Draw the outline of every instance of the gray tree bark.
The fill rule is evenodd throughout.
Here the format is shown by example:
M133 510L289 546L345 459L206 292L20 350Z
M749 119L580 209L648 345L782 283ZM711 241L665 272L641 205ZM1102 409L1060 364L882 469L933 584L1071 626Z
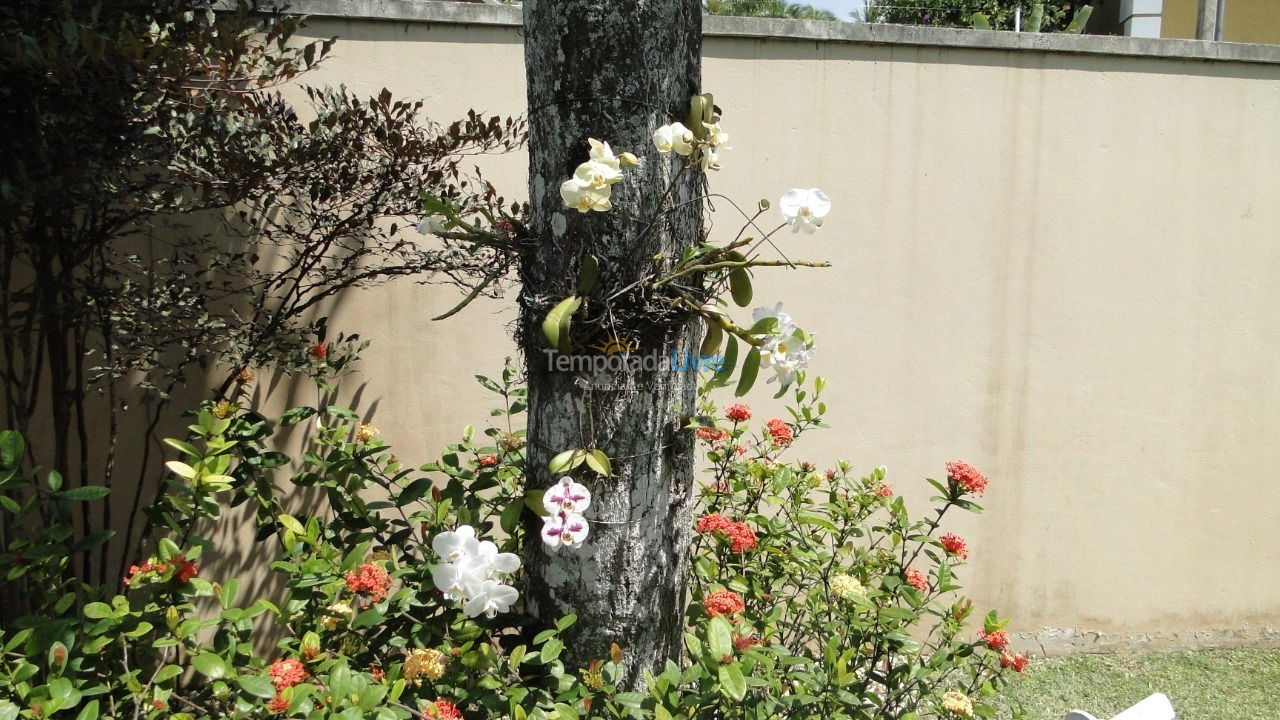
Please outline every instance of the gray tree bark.
M646 290L642 281L701 238L702 204L694 200L702 182L700 173L678 173L679 158L657 154L650 139L658 126L686 118L690 97L700 90L701 10L699 0L524 0L524 24L530 136L530 231L539 244L523 265L520 335L529 372L528 481L531 488L545 488L553 482L547 463L560 450L596 447L610 456L615 476L605 479L581 467L571 474L593 492L590 535L584 547L548 551L537 538L542 521L531 517L524 593L531 613L548 622L569 612L580 618L568 633L565 661L583 666L593 658L608 658L612 642L624 649L627 686L639 686L644 668L657 669L680 654L689 561L693 467L692 434L681 429L695 408L696 373L653 370L599 374L552 371L539 325L555 303L575 293L579 268L587 255L598 257L601 278L574 318L575 352L598 354L584 347L612 333L640 342L638 354L668 356L696 349L697 329ZM563 205L558 188L588 156L588 137L610 142L616 152L631 151L643 160L640 168L624 169L624 180L613 187L611 212L580 213ZM648 225L660 205L669 210L656 225ZM663 192L674 176L678 181L664 200Z

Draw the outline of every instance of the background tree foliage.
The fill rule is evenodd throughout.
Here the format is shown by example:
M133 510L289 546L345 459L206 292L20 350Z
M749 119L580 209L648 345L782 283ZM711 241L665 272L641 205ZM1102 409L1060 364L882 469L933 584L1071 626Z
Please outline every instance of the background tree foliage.
M458 165L466 155L511 149L523 143L523 123L473 115L445 129L420 119L421 104L394 99L388 91L366 100L344 90L308 89L306 109L295 108L276 88L303 75L325 56L334 41L294 42L301 18L259 13L247 5L219 14L180 0L37 0L0 7L0 157L0 367L6 427L46 439L52 453L31 459L64 475L69 487L122 485L134 498L130 519L144 506L144 476L121 477L119 456L154 476L153 437L169 396L196 370L224 389L240 369L265 366L303 367L307 345L325 336L322 303L346 289L404 276L490 288L510 263L508 238L491 237L487 245L437 238L427 244L415 231L423 188L463 209L499 217L502 201L487 183ZM134 550L117 538L111 563L107 544L81 555L75 572L83 579L117 577ZM77 538L115 527L110 503L77 516ZM1 547L13 528L0 525Z
M967 28L974 27L973 15L978 12L986 17L991 29L1014 30L1017 8L1021 7L1024 31L1036 5L1043 5L1043 19L1039 30L1043 32L1059 32L1067 29L1077 11L1088 3L1079 1L1053 0L1038 2L1011 0L871 0L863 13L863 18L868 22Z
M819 20L836 20L840 18L828 10L818 9L803 3L786 2L785 0L705 0L704 9L707 14L722 15L766 17Z

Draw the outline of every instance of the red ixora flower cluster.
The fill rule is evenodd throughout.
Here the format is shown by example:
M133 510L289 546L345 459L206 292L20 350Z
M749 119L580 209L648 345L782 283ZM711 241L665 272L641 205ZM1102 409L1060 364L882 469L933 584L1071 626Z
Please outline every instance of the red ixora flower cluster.
M732 521L720 514L710 514L700 518L695 528L698 533L706 534L720 532L730 541L730 549L734 552L741 553L756 547L758 543L755 533L746 523Z
M726 442L729 438L729 434L725 431L717 428L699 427L696 432L697 438L710 444L717 445Z
M794 440L794 434L792 428L782 420L776 418L768 421L767 426L767 430L773 443L778 446L783 447L788 446Z
M752 416L750 408L744 404L735 404L726 408L725 414L728 419L736 423L740 423L749 420Z
M284 659L276 661L269 666L268 673L277 690L282 690L299 685L309 678L309 673L300 661L293 659Z
M187 583L192 578L198 575L198 562L190 561L183 556L179 556L173 559L173 562L178 568L175 578L181 583Z
M944 550L948 555L958 557L963 560L968 558L968 551L966 542L961 538L953 534L949 533L942 536L939 540Z
M1026 668L1029 663L1029 658L1024 654L1015 654L1008 652L1002 652L1000 656L1000 663L1003 668L1011 669L1020 674L1024 673Z
M743 633L735 633L732 637L734 645L737 650L742 651L754 646L761 645L762 641L753 629L749 629Z
M267 708L271 713L281 714L287 712L289 709L291 704L289 699L278 693L273 699L268 702Z
M497 466L499 462L497 455L491 454L480 455L478 459L479 466L482 468L488 468Z
M928 581L924 573L917 569L912 568L905 571L905 581L917 590L923 593L928 591Z
M432 720L462 720L463 716L461 712L453 702L446 700L436 700L431 704L426 706L423 717Z
M741 596L734 592L726 589L719 589L708 593L703 601L705 612L708 617L726 616L730 618L745 611L745 605Z
M978 636L981 641L985 642L990 649L997 651L1003 651L1007 649L1009 643L1009 639L1005 630L998 630L988 633L980 629L978 632Z
M329 344L325 341L318 341L310 347L308 352L314 359L323 361L328 357L329 351Z
M875 497L882 499L887 499L894 496L894 491L888 484L881 482L875 489Z
M952 461L946 463L949 480L966 493L980 495L984 493L988 483L988 478L981 472L967 463L959 461Z
M376 600L380 600L386 596L390 583L390 576L385 569L375 563L367 562L360 565L354 570L348 573L346 577L346 584L349 590L354 593L367 593Z

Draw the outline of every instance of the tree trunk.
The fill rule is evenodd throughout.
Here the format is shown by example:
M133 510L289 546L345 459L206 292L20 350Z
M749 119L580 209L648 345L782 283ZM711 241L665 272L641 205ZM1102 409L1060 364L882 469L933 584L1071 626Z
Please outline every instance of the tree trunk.
M701 238L702 208L695 199L703 181L697 172L679 173L679 158L657 154L649 138L660 125L684 119L700 81L701 13L699 0L524 0L524 22L530 134L530 230L538 245L522 266L521 333L529 380L528 481L531 488L546 488L554 481L547 462L561 450L598 447L611 458L614 477L602 477L582 467L570 473L592 491L590 536L584 546L550 551L538 540L541 520L530 517L525 594L531 613L548 622L569 612L580 618L568 633L565 659L573 666L608 657L612 642L624 649L627 686L638 686L644 669L657 669L680 654L689 561L693 468L692 434L682 429L695 407L697 373L651 369L621 372L560 372L550 369L548 344L539 328L544 316L559 301L575 293L582 258L592 254L599 260L600 280L574 317L574 353L601 355L586 347L611 336L641 344L632 355L668 357L695 349L696 327L649 292L644 281ZM610 142L616 152L631 151L642 159L642 167L623 169L624 180L613 186L611 211L583 213L564 206L558 188L588 156L588 137ZM667 210L659 223L648 224L660 207Z

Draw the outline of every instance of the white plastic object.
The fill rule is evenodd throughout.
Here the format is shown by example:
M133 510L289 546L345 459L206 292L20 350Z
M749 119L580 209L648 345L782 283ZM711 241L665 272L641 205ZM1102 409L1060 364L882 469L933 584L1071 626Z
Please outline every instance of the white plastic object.
M1112 720L1176 720L1176 713L1168 697L1161 693L1155 693L1111 719ZM1087 712L1079 710L1072 710L1065 715L1063 720L1100 720L1093 715Z

